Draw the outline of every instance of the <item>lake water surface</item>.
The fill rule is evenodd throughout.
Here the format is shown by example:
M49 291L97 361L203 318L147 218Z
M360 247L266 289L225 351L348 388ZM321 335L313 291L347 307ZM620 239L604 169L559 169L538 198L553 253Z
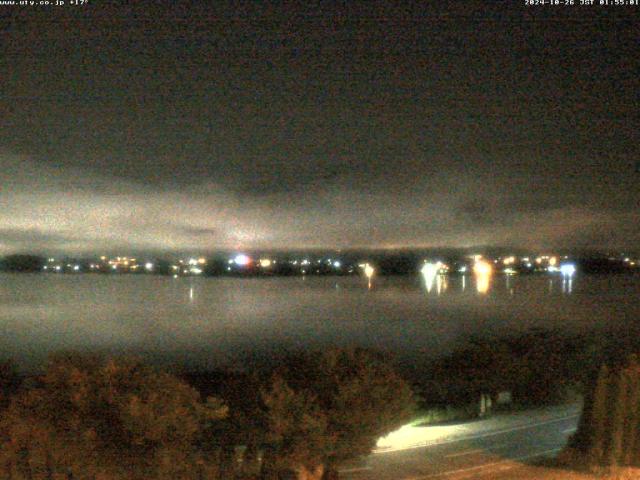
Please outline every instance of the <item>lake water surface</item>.
M22 370L39 369L50 352L61 350L88 350L112 353L134 353L160 364L178 364L192 368L211 368L225 365L248 355L268 355L286 348L311 348L329 345L359 345L389 351L408 361L443 354L472 334L517 332L536 327L565 329L576 332L603 325L635 325L640 322L640 276L622 275L577 275L570 281L551 275L512 276L494 275L486 293L479 292L474 276L455 276L436 282L428 289L420 276L374 278L371 287L361 277L227 278L175 278L158 276L106 275L0 274L0 357L12 357Z

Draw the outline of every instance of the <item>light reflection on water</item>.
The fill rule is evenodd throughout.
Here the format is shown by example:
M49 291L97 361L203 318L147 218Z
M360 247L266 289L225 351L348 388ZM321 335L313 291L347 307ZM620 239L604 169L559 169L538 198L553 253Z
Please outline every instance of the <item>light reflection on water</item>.
M437 276L429 289L420 274L413 277L376 277L370 290L366 278L352 277L265 278L261 279L205 278L169 278L154 276L48 275L21 275L1 274L0 282L0 357L11 356L25 369L38 367L49 352L62 349L83 349L140 354L159 362L176 362L191 366L212 367L251 353L267 354L285 347L296 348L317 347L330 344L357 345L385 349L407 358L429 357L448 351L458 341L475 333L506 333L536 327L561 327L575 330L614 322L631 323L640 320L640 277L617 275L561 277L492 274L490 288L480 295L475 275Z

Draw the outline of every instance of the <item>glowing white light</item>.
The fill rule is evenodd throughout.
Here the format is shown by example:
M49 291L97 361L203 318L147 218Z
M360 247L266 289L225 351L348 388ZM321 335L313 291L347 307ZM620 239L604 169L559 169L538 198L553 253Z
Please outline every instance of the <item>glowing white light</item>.
M145 268L149 271L151 271L152 270L154 266L153 263L149 262L148 262L145 264Z
M190 269L191 273L196 274L200 274L202 273L202 269L195 267L193 267Z
M370 279L374 274L375 273L375 269L370 265L367 263L366 265L365 263L364 271L365 275Z
M47 270L48 268L49 267L45 266L44 265L43 270Z
M336 268L340 268L341 266L341 262L339 261L335 261L334 260L333 265Z
M189 265L193 266L198 264L198 261L194 258L190 258L188 262Z
M248 265L251 261L250 257L244 254L239 254L234 258L234 262L238 265L240 266L244 266Z
M560 272L561 272L563 276L571 276L575 274L576 270L576 268L574 264L565 263L560 266Z
M73 270L75 271L79 271L80 269L79 265L74 265Z
M60 271L61 270L61 266L56 266L55 269L56 271Z
M178 277L177 273L176 275L175 273L173 276L174 279L177 279Z
M424 279L427 293L430 293L432 289L434 281L437 275L438 271L440 267L439 263L425 263L421 269L421 273Z
M418 422L415 424L408 424L382 438L377 441L376 448L372 451L375 454L412 449L440 442L454 436L467 436L478 432L478 427L473 423L464 423L456 425L436 426L420 426Z
M509 267L504 269L504 273L508 275L513 275L517 273L515 269Z
M557 267L552 265L547 268L548 272L557 272L561 270Z
M432 263L427 261L423 266L421 270L422 275L425 279L434 279L439 272L442 266L441 262Z
M463 266L458 269L458 272L462 273L466 273L467 271L467 267L465 266Z

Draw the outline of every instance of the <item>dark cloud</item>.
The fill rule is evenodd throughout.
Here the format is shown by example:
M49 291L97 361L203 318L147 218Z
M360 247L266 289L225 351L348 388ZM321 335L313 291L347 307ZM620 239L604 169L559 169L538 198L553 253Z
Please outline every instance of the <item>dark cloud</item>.
M160 6L144 3L124 6L91 4L87 8L15 13L0 41L3 113L0 126L1 168L0 229L51 234L51 247L86 250L123 247L177 249L472 245L477 244L625 246L638 242L637 215L640 198L635 162L638 152L637 72L640 61L634 50L638 24L622 9L528 9L520 4L494 6L472 1L436 9L425 8L423 2L403 2L403 8L368 2L318 10L300 5L286 10L221 2L209 7ZM27 235L21 240L11 235L0 236L3 250L48 244Z

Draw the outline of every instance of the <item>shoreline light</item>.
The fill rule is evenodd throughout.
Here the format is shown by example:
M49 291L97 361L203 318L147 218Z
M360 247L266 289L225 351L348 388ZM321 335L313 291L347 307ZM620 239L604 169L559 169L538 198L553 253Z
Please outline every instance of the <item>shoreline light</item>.
M482 294L486 294L489 290L490 282L493 270L493 266L488 262L480 259L476 259L473 269L475 275L476 281L476 288L478 293Z
M560 271L563 276L568 277L572 276L576 273L576 268L574 264L569 263L565 263L560 266Z
M250 257L244 254L238 254L234 259L235 263L240 266L244 266L248 265L251 261Z
M267 268L271 266L272 265L272 261L269 259L261 259L260 258L259 263L262 268Z

